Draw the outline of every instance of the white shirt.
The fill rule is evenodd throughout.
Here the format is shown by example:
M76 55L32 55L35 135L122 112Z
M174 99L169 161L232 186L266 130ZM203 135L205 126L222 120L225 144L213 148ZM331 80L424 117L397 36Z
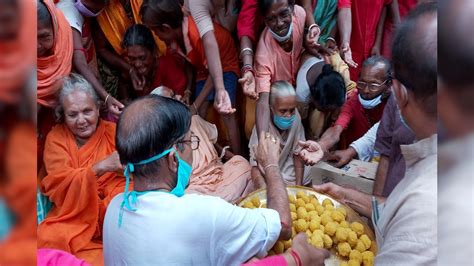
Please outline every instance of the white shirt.
M401 150L406 162L407 169L404 177L394 189L383 205L379 205L378 209L380 216L377 222L373 214L374 226L378 248L378 253L375 259L375 265L436 265L438 249L437 244L437 150L437 134L410 145L401 145Z
M124 208L122 224L119 229L118 222L123 193L116 196L108 206L104 222L103 240L105 265L239 265L254 256L263 257L278 239L281 229L280 218L277 211L270 209L246 209L238 207L216 197L192 194L186 194L180 198L168 193L155 191L139 196L136 204L137 212L131 212Z
M311 95L309 86L307 78L307 74L310 68L316 64L321 62L323 61L322 57L321 59L316 57L309 57L302 65L299 70L297 75L296 86L296 97L297 101L303 103L307 103L307 104L311 102Z
M377 132L380 122L378 122L372 126L362 137L355 141L350 144L350 147L353 147L357 153L360 160L365 161L369 161L375 156L379 155L379 153L374 149L377 133Z
M69 22L70 26L78 31L82 34L82 32L83 26L85 22L84 18L74 5L75 1L73 0L60 0L56 5L57 8L61 10L65 17L68 22Z
M438 265L458 265L462 266L467 265L474 265L474 180L474 132L469 135L460 139L453 140L440 146L439 161L439 194L438 207L439 213L438 217L439 231L439 254Z

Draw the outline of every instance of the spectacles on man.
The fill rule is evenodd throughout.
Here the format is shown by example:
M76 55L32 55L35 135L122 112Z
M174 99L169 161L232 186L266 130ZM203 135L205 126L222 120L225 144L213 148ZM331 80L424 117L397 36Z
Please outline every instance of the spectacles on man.
M189 140L183 140L176 142L179 143L190 144L192 150L197 150L199 148L200 138L197 136L193 134L192 134Z
M376 92L381 89L381 88L384 84L385 86L389 80L390 79L386 79L385 81L379 84L377 83L368 83L363 81L359 81L356 83L356 87L360 90L367 88L372 92Z

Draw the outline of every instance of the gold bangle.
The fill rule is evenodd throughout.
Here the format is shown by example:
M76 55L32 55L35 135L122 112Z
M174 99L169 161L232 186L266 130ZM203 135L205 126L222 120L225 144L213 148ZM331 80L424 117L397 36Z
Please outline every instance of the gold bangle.
M107 101L110 95L111 94L107 94L106 98L105 99L104 104L107 104Z

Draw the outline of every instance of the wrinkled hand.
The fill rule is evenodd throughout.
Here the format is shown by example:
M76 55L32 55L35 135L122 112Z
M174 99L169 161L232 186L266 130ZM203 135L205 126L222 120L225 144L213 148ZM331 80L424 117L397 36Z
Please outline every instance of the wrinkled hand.
M107 108L110 114L111 113L116 119L121 114L122 110L125 106L120 102L118 100L111 96L109 96L109 98L107 100Z
M301 150L294 152L294 155L297 156L303 160L306 165L313 165L319 162L324 156L324 151L320 145L320 144L314 141L299 141L298 145Z
M349 147L348 149L335 151L329 154L327 158L328 161L333 161L337 162L333 165L338 168L339 168L345 165L353 159L357 154L353 147Z
M358 64L353 60L351 50L349 44L347 42L343 44L341 48L341 52L342 52L344 60L350 67L357 68L358 66Z
M143 91L146 84L146 82L145 78L141 75L140 76L133 66L131 69L130 67L130 76L134 90L139 91Z
M295 251L299 256L303 265L309 265L324 266L324 260L330 256L329 250L314 247L307 242L307 237L305 233L298 233L292 241L292 245L291 249Z
M253 146L256 160L260 170L263 174L265 167L271 164L275 164L278 165L278 161L280 153L280 140L276 137L270 133L266 132L261 132L259 139L258 146Z
M123 167L121 163L120 164L120 159L117 151L115 151L103 160L99 162L93 166L93 170L98 177L99 177L108 172L123 172Z
M216 89L216 93L214 102L214 106L218 113L223 114L230 114L235 113L236 109L232 107L229 95L225 89Z
M371 56L379 56L381 55L380 46L378 45L374 45L372 48L371 52Z
M256 91L256 87L255 78L252 72L248 71L243 74L243 76L238 81L241 85L243 89L244 94L252 99L257 100L258 100L258 95Z
M346 189L340 186L333 183L323 183L325 184L318 185L314 185L313 188L315 191L321 193L326 194L332 197L336 200L343 202L345 202L346 194Z

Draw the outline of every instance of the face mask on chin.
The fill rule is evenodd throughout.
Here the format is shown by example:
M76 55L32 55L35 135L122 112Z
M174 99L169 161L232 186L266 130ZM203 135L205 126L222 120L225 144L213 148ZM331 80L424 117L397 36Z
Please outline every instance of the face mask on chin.
M382 101L382 93L376 97L370 100L366 100L362 98L361 94L358 95L359 101L365 110L366 109L372 109L379 105Z
M96 13L93 12L84 5L81 0L77 0L74 5L79 12L85 17L96 17L101 13L103 9Z
M288 41L292 36L293 27L293 23L291 21L289 29L286 35L285 36L281 36L276 33L270 29L270 27L268 28L273 37L276 41L281 43L282 42Z

